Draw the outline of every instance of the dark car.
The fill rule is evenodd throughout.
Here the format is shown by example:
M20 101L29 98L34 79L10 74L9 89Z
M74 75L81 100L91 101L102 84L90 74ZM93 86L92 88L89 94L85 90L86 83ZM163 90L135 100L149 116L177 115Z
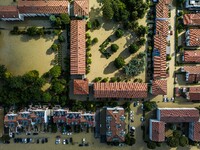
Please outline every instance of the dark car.
M33 135L38 135L38 133L33 133Z
M45 143L49 142L48 141L47 137L46 139L45 137Z
M4 144L10 144L10 141L6 140L8 141L4 141Z
M66 144L70 144L69 143L68 139L64 140L66 141Z
M27 138L27 143L30 143L30 138Z
M82 145L84 144L79 144L80 147L84 146Z
M45 140L43 139L41 141L43 145L45 142Z
M133 106L134 105L135 108L137 106L137 102L134 102Z
M72 143L72 138L70 136L70 143Z
M39 139L37 139L36 143L39 144Z

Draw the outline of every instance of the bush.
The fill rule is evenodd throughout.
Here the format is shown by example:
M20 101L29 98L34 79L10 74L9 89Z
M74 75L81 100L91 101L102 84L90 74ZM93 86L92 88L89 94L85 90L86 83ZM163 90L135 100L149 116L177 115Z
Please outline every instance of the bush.
M108 82L108 77L103 79L102 78L102 82Z
M110 82L116 82L117 80L117 78L115 77L111 77L110 80Z
M171 56L168 54L167 53L166 60L166 61L170 61L171 60Z
M98 42L98 38L96 37L92 40L92 44L96 44Z
M61 42L65 42L65 39L63 35L59 35L58 37L58 41Z
M93 30L94 29L96 29L100 27L100 21L99 23L98 19L95 19L92 23Z
M113 52L117 52L117 51L119 48L120 47L116 44L111 44L111 51Z
M139 47L134 43L130 45L129 48L129 52L132 54L136 53L139 49Z
M122 68L125 64L124 58L120 56L116 58L114 62L115 67L118 69Z
M90 46L92 43L91 39L88 39L86 42L86 46Z
M157 147L161 147L162 145L162 143L160 142L158 142L156 143Z
M138 46L143 46L145 44L146 40L146 39L142 37L142 39L141 37L138 41L137 40Z
M87 52L86 55L86 57L91 57L93 55L89 52Z
M115 35L117 38L121 38L124 34L123 30L119 28L119 29L116 30Z
M86 38L88 39L92 38L91 37L89 33L86 33Z
M184 147L189 144L189 141L187 137L183 136L182 135L179 139L179 145L183 147Z
M92 62L91 58L87 58L86 62L87 64L91 64Z
M150 140L147 144L147 147L150 149L155 149L156 147L156 143L151 141Z
M98 82L102 80L102 77L97 77L92 81L94 82Z
M175 137L169 137L167 141L167 144L171 147L177 147L179 144L179 138Z
M54 52L58 51L58 45L54 43L55 44L52 44L51 48Z
M91 46L87 46L86 50L89 51L91 50Z
M86 30L88 30L92 28L92 24L89 20L86 25Z
M119 82L123 80L119 77L117 77L117 82Z
M148 46L148 52L151 53L152 51L152 46Z

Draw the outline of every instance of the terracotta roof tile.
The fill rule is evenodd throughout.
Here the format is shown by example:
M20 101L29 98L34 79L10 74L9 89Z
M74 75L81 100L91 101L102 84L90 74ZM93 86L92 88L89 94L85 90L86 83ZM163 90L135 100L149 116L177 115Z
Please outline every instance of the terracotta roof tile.
M158 108L159 116L161 116L157 119L160 121L169 122L194 122L199 120L199 110L198 110L194 108Z
M53 14L68 13L68 4L69 2L65 0L56 1L58 0L51 1L39 0L36 1L32 0L28 1L30 0L19 0L18 2L18 6L19 12L23 14L24 13L26 14L30 13L41 14L39 13L49 14Z
M75 79L74 82L74 94L79 94L77 95L81 94L79 95L85 95L89 94L89 85L88 80L83 80Z
M159 2L156 6L156 18L169 18L168 12L169 14L169 9L167 5L165 3L161 2Z
M156 34L159 35L167 36L169 31L169 22L167 21L161 20L163 21L159 20L156 20Z
M190 87L189 90L189 96L191 101L199 101L200 99L200 87Z
M152 141L161 142L165 141L165 123L161 121L154 120L150 120L150 121L152 124L152 131L151 129L152 133L151 132L152 136L152 140L151 138Z
M187 46L200 46L200 29L190 29L185 33L189 32L188 33L187 37L189 37L189 45Z
M194 50L196 51L188 50L189 51L185 50L184 53L184 61L190 63L188 62L193 63L200 63L200 50Z
M89 0L75 0L74 3L74 15L83 16L88 16L89 14Z
M153 54L154 54L153 60L154 72L154 79L165 78L166 78L166 48L167 44L166 37L159 35L155 35L154 38L154 50Z
M196 13L194 14L184 14L183 19L184 24L187 25L200 25L200 13Z
M184 66L184 70L190 74L200 74L200 66Z
M193 136L192 140L195 141L200 141L200 122L194 122L193 127Z
M167 93L167 80L154 80L152 84L152 94L155 95L166 95Z
M70 43L70 73L74 75L84 75L85 73L86 60L85 55L86 52L85 47L86 49L85 41L86 43L85 36L85 21L83 20L72 20L71 23L71 29L70 34L71 32Z
M147 88L147 84L145 83L131 83L120 82L116 83L94 83L94 97L97 98L143 98L147 97L147 93L148 89Z
M17 8L17 6L0 6L0 18L19 18L19 12Z

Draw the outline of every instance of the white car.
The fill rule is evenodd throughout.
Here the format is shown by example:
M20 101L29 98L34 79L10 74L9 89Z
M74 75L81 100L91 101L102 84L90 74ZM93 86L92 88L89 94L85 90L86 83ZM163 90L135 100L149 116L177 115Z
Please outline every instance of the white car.
M63 142L64 146L66 144L66 140L64 138Z
M141 122L144 122L145 118L143 116L140 118Z

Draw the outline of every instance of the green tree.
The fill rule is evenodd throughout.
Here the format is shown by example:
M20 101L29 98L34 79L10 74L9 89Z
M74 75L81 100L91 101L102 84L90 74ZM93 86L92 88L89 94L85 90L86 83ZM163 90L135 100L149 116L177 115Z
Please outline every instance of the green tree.
M147 32L147 28L145 27L146 26L140 25L137 30L136 33L139 37L143 37Z
M114 62L115 67L118 69L122 68L125 64L125 61L123 57L120 56L116 58Z
M136 53L139 49L139 46L137 44L133 43L129 46L129 52L132 54Z
M182 135L179 139L179 145L183 147L184 147L189 144L189 141L187 137L183 136Z
M145 44L146 40L146 39L142 37L143 38L140 38L137 42L137 43L139 46L143 46Z
M55 52L59 51L58 50L58 45L54 43L53 43L51 47L51 49Z
M66 25L70 23L70 19L68 14L64 13L62 14L60 14L60 19L62 23L62 24Z
M65 42L65 40L64 36L60 34L58 37L59 42Z
M61 94L64 90L64 85L59 82L57 82L53 83L53 85L51 87L52 90L57 94Z
M147 142L147 147L150 149L155 149L156 147L156 143L151 141Z
M111 44L111 51L113 52L117 52L117 51L119 48L120 47L116 44Z
M92 23L89 21L87 21L86 28L88 30L92 28Z
M33 27L29 27L27 30L27 34L30 36L34 36L37 35L37 29L34 25Z
M60 27L62 24L60 17L56 17L55 25L56 27Z
M169 137L167 140L167 144L171 147L177 147L179 144L179 138L175 137Z
M96 44L98 42L98 38L96 37L92 40L92 44Z
M44 92L46 93L43 93L42 97L44 102L50 102L52 97L50 93L48 92Z
M113 10L111 6L111 1L109 0L104 0L103 5L103 17L106 19L111 20L112 19L114 14Z
M59 66L54 66L54 67L50 69L49 74L54 78L56 78L60 76L61 74L61 67Z
M116 30L115 35L117 38L121 38L124 34L123 30L119 28L119 29Z
M49 18L51 22L55 22L56 21L56 17L54 15L50 15L50 17Z

